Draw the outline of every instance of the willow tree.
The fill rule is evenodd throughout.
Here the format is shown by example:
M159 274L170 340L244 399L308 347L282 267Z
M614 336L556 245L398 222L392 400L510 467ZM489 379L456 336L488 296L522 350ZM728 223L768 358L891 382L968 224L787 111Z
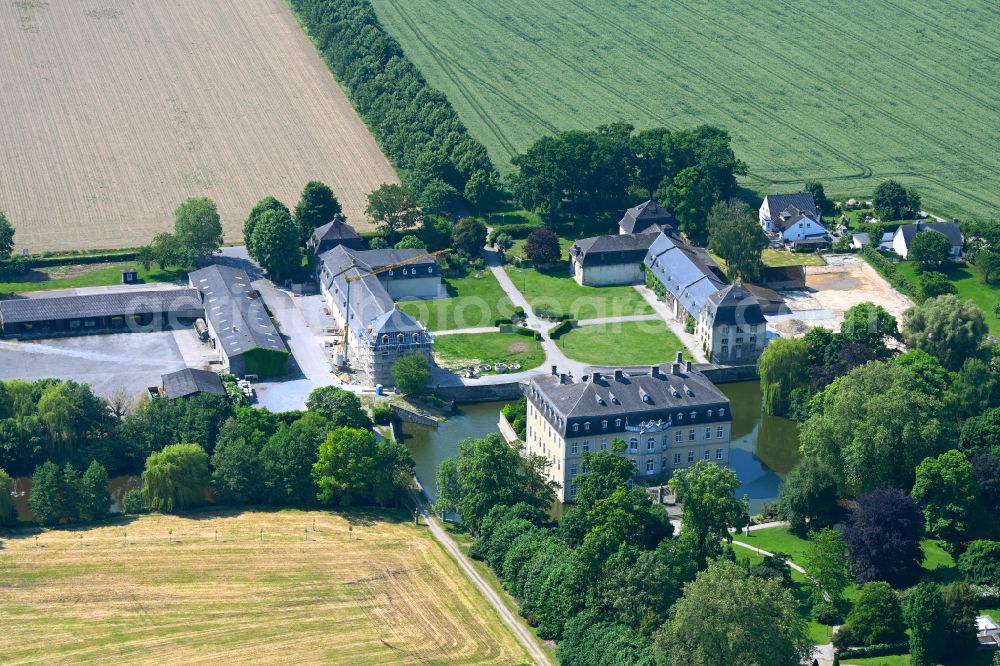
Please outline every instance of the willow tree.
M196 444L175 444L164 447L161 451L151 454L147 459L143 476L144 492L150 509L168 512L184 509L202 504L206 501L211 479L208 467L208 456L202 447Z
M797 338L779 338L768 344L758 362L758 366L765 413L772 415L786 415L789 411L791 391L808 385L808 364L809 346L804 340Z

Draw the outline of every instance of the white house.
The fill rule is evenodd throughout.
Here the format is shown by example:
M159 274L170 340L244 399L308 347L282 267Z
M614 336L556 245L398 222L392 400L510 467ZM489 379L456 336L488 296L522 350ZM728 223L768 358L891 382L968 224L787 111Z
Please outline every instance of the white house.
M933 222L929 223L918 222L911 224L902 224L892 236L892 248L900 257L907 259L913 240L918 234L930 231L941 233L947 237L951 245L950 256L955 257L961 257L964 242L964 238L958 225L953 222Z
M790 208L795 208L818 222L821 222L821 215L810 192L799 192L790 194L775 194L766 196L759 210L759 221L764 232L769 233L777 231L774 227L774 222L779 215Z
M772 217L770 224L771 232L779 234L783 242L789 244L821 240L827 235L827 231L820 222L818 217L806 211L791 206Z

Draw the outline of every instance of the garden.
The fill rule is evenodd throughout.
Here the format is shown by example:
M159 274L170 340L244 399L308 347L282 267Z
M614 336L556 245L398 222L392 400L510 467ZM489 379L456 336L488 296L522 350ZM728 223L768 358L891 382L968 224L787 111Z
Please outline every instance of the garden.
M74 264L32 268L15 280L6 282L0 282L0 293L23 293L37 291L115 285L122 283L122 270L137 269L139 283L172 282L186 278L186 271L177 267L158 268L154 265L148 269L135 262L106 262L98 264Z
M532 336L517 334L518 333L489 333L442 335L435 339L434 353L438 365L451 371L460 372L470 367L484 365L490 366L486 373L527 370L539 366L544 360L544 351L539 341ZM507 365L506 369L496 370L496 363Z
M519 268L507 268L508 275L527 300L536 316L567 316L576 320L651 314L654 310L632 286L597 287L581 286L575 281L563 264L553 269L540 270Z
M996 309L1000 301L1000 284L987 284L979 278L965 261L950 261L944 263L939 269L954 287L961 298L973 301L983 310L986 322L992 335L1000 337L1000 312ZM904 278L914 285L920 284L918 263L913 261L901 261L895 265L897 275Z
M679 339L661 320L651 321L638 321L597 324L574 328L559 338L557 344L568 357L584 363L625 366L663 363L673 357L677 351L684 351L686 357L690 357L690 353Z
M430 300L402 301L399 304L400 309L421 321L432 331L494 326L497 319L510 317L514 311L514 307L493 275L489 270L474 271L465 277L445 278L444 283L448 290L449 297Z

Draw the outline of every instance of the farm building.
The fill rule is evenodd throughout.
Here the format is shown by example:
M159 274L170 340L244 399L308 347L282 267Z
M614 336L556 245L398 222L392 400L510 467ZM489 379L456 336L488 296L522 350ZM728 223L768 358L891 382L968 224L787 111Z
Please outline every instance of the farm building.
M190 368L186 368L175 372L161 375L162 394L169 399L174 399L192 396L204 393L225 396L226 392L221 379L218 374L210 371Z
M964 238L958 225L953 222L933 222L929 223L917 222L912 224L901 224L892 237L892 248L900 257L907 259L913 240L918 234L928 232L935 232L943 234L948 240L951 245L951 257L960 257L964 244Z
M0 301L0 331L5 337L34 338L57 337L85 334L156 331L171 327L188 325L201 315L202 307L196 291L189 289L138 289L126 287L118 287L80 294L77 290L46 293L23 298Z
M649 273L662 284L665 292L663 297L670 312L676 320L683 322L690 316L697 320L703 304L709 296L725 286L725 281L717 266L704 250L689 245L677 238L662 234L657 236L643 262Z
M244 270L215 264L193 272L189 276L190 285L199 291L211 340L218 350L224 366L233 374L239 376L250 374L266 377L287 374L289 352L255 289L251 285L249 276Z
M338 213L332 221L315 229L307 242L307 248L314 254L318 255L331 250L341 245L353 250L364 250L364 241L353 227L347 224L345 218Z
M412 353L422 354L430 361L433 337L419 321L396 307L395 300L436 298L446 295L434 257L419 258L426 254L424 250L414 249L356 251L339 246L322 255L318 277L322 294L339 322L347 328L350 360L355 368L363 372L371 383L390 385L395 383L390 368L400 357Z
M644 283L644 275L642 262L657 235L652 233L641 234L609 235L582 239L573 244L569 251L571 266L575 280L580 284L586 286L600 286Z
M775 194L766 196L759 209L759 221L764 233L772 233L776 231L775 224L781 214L790 208L794 208L804 215L817 222L821 222L821 215L815 203L813 195L809 192L799 192L788 194Z
M650 199L643 203L627 210L625 214L619 223L619 233L623 235L631 234L656 233L662 231L668 231L676 228L676 221L672 213Z

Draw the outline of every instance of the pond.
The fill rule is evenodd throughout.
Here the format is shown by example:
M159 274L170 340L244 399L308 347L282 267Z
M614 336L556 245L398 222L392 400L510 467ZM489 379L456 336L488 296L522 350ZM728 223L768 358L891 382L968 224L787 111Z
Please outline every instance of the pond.
M763 505L776 499L784 476L798 463L798 425L786 419L766 416L762 413L760 388L758 381L720 385L720 389L731 399L734 420L729 462L743 484L737 492L737 496L749 496L751 513L759 512ZM436 494L436 470L443 460L456 455L458 442L464 438L482 437L496 430L503 401L459 406L458 411L436 429L409 423L404 424L405 442L414 458L417 476L431 498Z
M120 511L120 502L126 492L133 489L140 488L142 484L140 476L127 475L109 478L108 487L112 500L110 508L112 512ZM32 520L32 515L28 505L28 498L30 494L32 483L31 477L14 477L13 491L19 520L26 521Z

